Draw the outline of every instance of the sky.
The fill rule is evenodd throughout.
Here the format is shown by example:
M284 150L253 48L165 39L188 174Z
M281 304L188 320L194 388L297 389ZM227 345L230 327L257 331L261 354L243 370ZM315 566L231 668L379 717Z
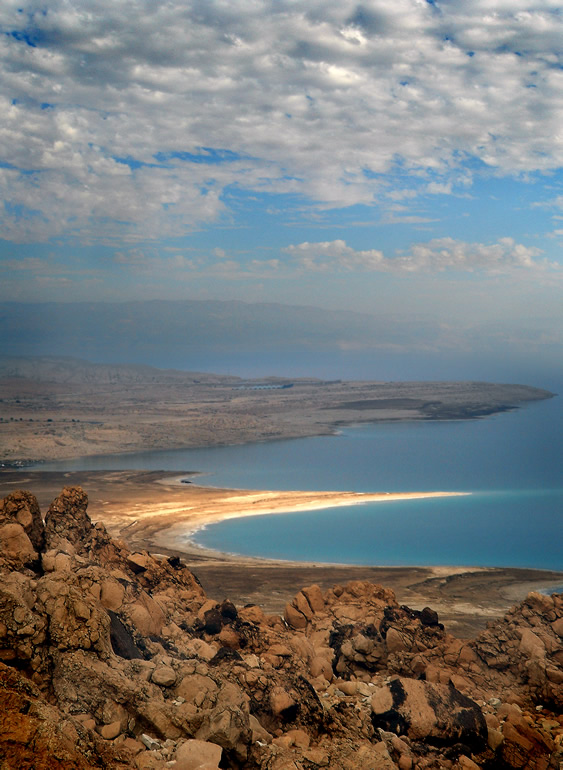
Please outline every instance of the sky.
M0 301L40 302L207 299L293 304L429 319L454 332L487 325L503 340L517 337L560 356L563 344L563 13L559 0L301 0L54 0L50 2L3 1L0 7Z

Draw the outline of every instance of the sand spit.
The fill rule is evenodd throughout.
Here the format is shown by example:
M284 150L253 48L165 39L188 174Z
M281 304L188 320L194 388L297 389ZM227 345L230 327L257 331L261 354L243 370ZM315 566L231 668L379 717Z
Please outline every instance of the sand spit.
M392 495L362 495L357 493L267 492L220 489L178 482L190 476L176 472L137 471L92 471L84 472L0 471L0 498L19 489L30 489L45 510L64 486L81 485L88 493L90 514L93 520L103 522L114 537L120 537L130 548L161 553L166 556L178 556L195 571L205 590L214 596L226 596L240 604L256 603L269 612L281 612L288 600L304 585L318 583L325 591L335 584L343 584L350 580L364 580L389 586L395 591L400 602L419 609L431 603L446 623L460 636L470 636L483 628L488 620L501 617L515 601L520 601L531 590L541 590L563 584L563 572L513 568L482 568L470 566L385 567L292 562L238 556L200 548L189 542L190 532L228 515L233 516L308 509L312 506L325 507L335 504L348 505L376 499L388 502ZM394 499L407 499L405 493L395 495Z
M192 536L198 531L220 521L251 516L302 512L321 509L377 502L403 501L416 499L458 496L469 494L465 492L442 492L362 493L349 492L261 491L249 490L245 492L237 490L237 494L222 496L230 490L216 490L220 495L197 507L177 507L174 511L169 509L165 512L177 514L179 522L155 535L155 545L170 548L181 542L183 546L193 547ZM160 511L149 506L139 516L158 516ZM205 488L191 486L196 490Z

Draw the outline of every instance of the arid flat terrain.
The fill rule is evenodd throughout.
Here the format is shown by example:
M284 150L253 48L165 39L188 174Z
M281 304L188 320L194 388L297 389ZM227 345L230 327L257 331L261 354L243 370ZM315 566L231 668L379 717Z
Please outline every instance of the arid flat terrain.
M483 416L553 395L546 391L526 386L475 382L356 382L274 378L246 381L235 377L154 369L149 367L96 365L70 359L0 359L0 462L6 467L16 463L148 450L223 445L334 433L340 426L374 421L461 419Z

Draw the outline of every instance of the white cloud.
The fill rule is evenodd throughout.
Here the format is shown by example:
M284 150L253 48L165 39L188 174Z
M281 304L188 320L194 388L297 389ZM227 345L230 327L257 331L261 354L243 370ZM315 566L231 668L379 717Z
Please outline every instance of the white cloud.
M551 0L450 0L436 6L417 0L373 1L359 6L355 0L266 0L260 4L245 0L172 0L166 3L149 0L100 0L94 5L72 0L53 0L46 11L34 0L24 8L19 1L5 0L0 10L0 61L4 93L0 101L0 191L9 202L1 235L13 240L45 239L59 232L100 233L136 239L176 235L226 214L221 194L229 184L256 191L298 193L327 208L372 202L387 194L379 175L391 173L399 161L403 174L433 171L426 192L447 194L468 177L463 163L475 157L503 174L552 170L563 166L560 42L563 34L559 4ZM205 147L227 152L200 162L184 153L198 156Z
M440 272L449 270L466 272L483 271L490 273L504 273L518 269L545 268L547 264L537 259L542 253L539 249L518 244L512 238L503 238L492 244L466 243L449 238L441 238L413 245L407 254L399 253L393 256L387 256L377 249L358 251L347 245L343 240L315 243L306 242L285 248L284 252L291 256L303 270L320 272L348 271L385 272L403 274L425 272Z
M335 267L342 270L379 270L383 268L385 258L380 250L356 251L350 247L342 239L328 242L312 243L307 242L286 247L282 250L291 256L303 269L323 271L334 270Z

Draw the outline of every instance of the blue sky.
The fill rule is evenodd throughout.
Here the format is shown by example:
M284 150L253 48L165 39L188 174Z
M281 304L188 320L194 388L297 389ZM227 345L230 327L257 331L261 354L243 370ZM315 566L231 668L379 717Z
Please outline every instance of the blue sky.
M512 341L524 326L553 352L563 342L562 291L563 261L563 13L559 3L548 0L409 0L353 2L346 0L180 0L5 2L0 10L0 217L0 300L43 301L204 298L311 305L394 315L422 314L447 327L452 347L456 329L486 323Z

